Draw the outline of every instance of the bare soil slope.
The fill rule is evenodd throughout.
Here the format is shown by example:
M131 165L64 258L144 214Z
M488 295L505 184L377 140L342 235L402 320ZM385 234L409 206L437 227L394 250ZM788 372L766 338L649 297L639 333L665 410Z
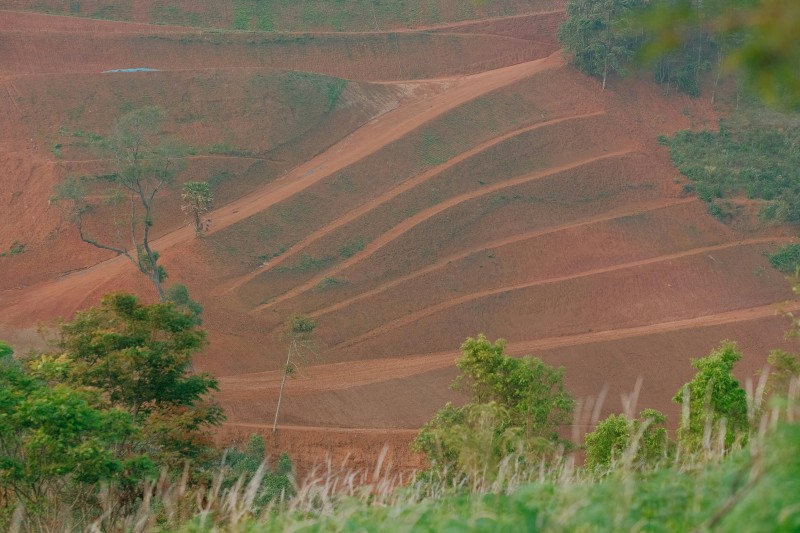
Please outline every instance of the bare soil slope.
M182 27L148 25L148 2L132 2L136 24L0 11L0 115L6 126L0 134L3 195L0 199L0 251L18 250L0 257L0 335L23 349L41 342L34 332L39 322L73 314L112 289L134 290L151 299L153 291L130 264L84 245L51 200L54 185L66 175L101 172L107 165L86 141L88 132L107 134L115 116L139 105L158 104L169 111L168 131L195 148L182 180L208 179L214 186L217 204L207 236L197 240L179 209L177 187L158 204L155 244L173 281L184 282L203 304L212 347L197 359L198 367L222 375L220 396L231 421L222 439L237 439L246 431L270 432L283 356L281 324L292 312L307 312L318 320L318 350L289 384L280 422L286 427L277 448L305 449L305 467L332 434L322 426L336 428L337 450L357 450L359 465L380 453L380 438L395 443L398 464L408 471L420 461L400 449L445 401L461 399L448 388L461 341L479 333L506 338L512 355L531 353L567 368L569 389L582 399L609 390L604 413L621 409L620 396L644 378L640 404L678 414L668 399L691 374L690 358L704 355L725 337L739 340L745 353L742 377L761 366L769 348L782 346L785 323L775 305L792 297L784 277L770 267L763 253L791 240L783 228L736 230L712 218L698 200L688 196L657 135L712 124L715 117L705 100L664 96L647 81L613 82L607 91L564 63L554 38L561 11L438 25L418 31L322 34L212 33ZM107 73L103 71L148 66L156 72ZM93 231L101 231L110 215L101 213Z

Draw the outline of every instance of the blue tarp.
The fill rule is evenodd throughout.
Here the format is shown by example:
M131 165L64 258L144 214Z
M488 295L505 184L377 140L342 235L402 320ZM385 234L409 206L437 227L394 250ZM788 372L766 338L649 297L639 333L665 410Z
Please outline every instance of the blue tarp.
M157 72L159 69L147 68L127 68L125 69L118 69L103 71L103 73L122 73L143 72Z

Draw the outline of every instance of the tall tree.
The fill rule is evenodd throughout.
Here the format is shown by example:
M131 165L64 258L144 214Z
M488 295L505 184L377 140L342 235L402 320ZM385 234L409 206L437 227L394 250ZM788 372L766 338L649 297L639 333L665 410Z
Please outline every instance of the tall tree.
M47 503L69 498L74 508L85 505L96 496L98 483L118 483L156 473L155 465L139 451L124 445L137 433L129 414L120 408L105 409L99 406L99 394L96 390L75 388L61 383L52 387L26 370L25 366L13 358L7 344L0 342L0 508L22 504L30 514L43 510Z
M313 332L317 325L316 321L304 314L295 314L290 319L288 324L286 333L288 342L287 358L284 368L276 409L273 427L273 433L277 431L277 426L282 397L286 382L288 376L293 376L297 372L298 366L297 359L302 356L304 350L312 349L313 345Z
M184 167L185 148L162 133L161 126L166 116L159 107L150 106L135 110L117 119L111 135L98 144L102 153L113 162L112 174L78 179L68 179L58 187L56 198L70 201L71 216L83 241L93 246L125 256L153 283L160 298L165 299L163 284L167 274L158 263L159 255L151 246L154 208L157 194L171 184ZM100 198L122 212L122 221L113 232L105 231L103 237L94 237L87 227L87 218L99 208L95 194L98 184Z
M558 31L558 38L565 50L571 54L576 67L588 74L602 79L603 88L606 87L608 76L612 73L623 73L630 58L637 52L641 37L629 27L628 20L633 11L643 6L643 0L571 0L567 5L568 18Z
M669 52L685 46L689 40L700 31L712 35L720 47L725 63L729 69L742 72L746 81L766 103L794 109L800 108L800 38L800 2L781 0L670 0L659 2L651 2L642 19L645 26L654 36L649 45L647 52L652 57L662 57Z

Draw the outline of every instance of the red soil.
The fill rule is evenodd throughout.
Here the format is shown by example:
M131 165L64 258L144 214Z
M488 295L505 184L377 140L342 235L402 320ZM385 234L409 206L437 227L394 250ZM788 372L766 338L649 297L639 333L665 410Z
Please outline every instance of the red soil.
M579 398L595 397L608 385L604 414L624 408L620 396L644 378L638 406L664 409L675 423L672 395L691 375L690 358L705 355L723 338L739 339L746 358L737 370L743 380L764 363L768 348L787 346L776 304L792 297L784 278L770 267L763 253L789 241L786 228L732 228L712 218L700 202L687 196L656 135L713 123L715 115L704 100L663 96L648 81L612 81L608 91L564 65L553 38L560 13L461 23L425 32L296 35L212 34L178 28L2 12L0 38L5 51L0 66L0 114L9 126L0 135L0 160L6 197L0 197L0 253L19 241L27 244L25 253L0 258L0 335L21 350L40 343L34 332L38 322L72 314L111 290L123 288L152 296L152 289L124 258L112 258L81 243L49 200L55 183L69 173L96 173L105 164L63 130L105 131L123 104L158 103L171 111L170 131L197 147L226 143L246 154L197 154L182 179L229 174L219 185L209 235L197 240L177 208L177 190L162 197L155 244L169 273L203 303L212 347L196 359L197 367L222 375L220 398L230 419L218 438L229 443L251 432L270 433L284 349L277 336L282 319L295 310L311 313L319 322L319 359L303 364L300 377L289 382L280 418L283 425L270 451L290 450L306 473L325 449L337 464L350 452L356 468L371 467L386 441L393 464L406 474L422 463L406 449L415 431L446 401L464 399L448 389L460 343L468 336L506 337L511 355L535 354L566 368L568 387ZM352 78L331 109L320 108L279 91L283 73L279 69L297 69ZM101 70L141 66L167 71L133 75L102 75ZM578 418L575 431L586 430L585 420Z

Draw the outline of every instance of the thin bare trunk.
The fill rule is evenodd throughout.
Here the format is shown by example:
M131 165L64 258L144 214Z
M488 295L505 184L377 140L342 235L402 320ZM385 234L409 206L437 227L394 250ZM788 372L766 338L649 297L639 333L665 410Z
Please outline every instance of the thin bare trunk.
M712 106L715 102L716 94L721 75L722 65L722 55L721 50L718 46L717 51L717 65L716 74L713 86L711 100Z
M291 356L296 344L296 340L293 339L287 354L287 358L285 367L279 392L279 396L277 404L275 417L273 427L273 433L277 432L277 425L282 397L291 362Z

